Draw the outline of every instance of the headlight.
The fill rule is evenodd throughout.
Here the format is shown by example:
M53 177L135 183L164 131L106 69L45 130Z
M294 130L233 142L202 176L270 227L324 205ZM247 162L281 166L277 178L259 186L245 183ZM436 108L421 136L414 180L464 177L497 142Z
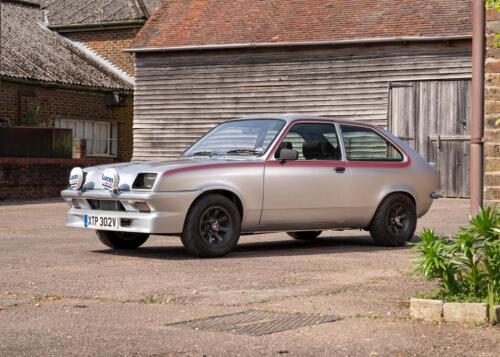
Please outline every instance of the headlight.
M157 173L140 173L136 178L133 184L132 188L139 189L151 189L153 186L157 177Z

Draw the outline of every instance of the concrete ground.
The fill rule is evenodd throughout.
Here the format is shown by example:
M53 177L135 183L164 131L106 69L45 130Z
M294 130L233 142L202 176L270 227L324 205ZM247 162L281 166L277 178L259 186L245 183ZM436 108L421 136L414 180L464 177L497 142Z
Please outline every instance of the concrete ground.
M500 327L428 323L408 320L408 300L417 292L429 288L432 284L412 275L414 253L408 248L383 248L375 246L365 231L326 232L315 242L293 241L283 234L242 237L237 250L226 258L207 260L193 259L184 252L178 238L152 237L141 249L119 253L106 249L91 231L65 229L63 225L66 207L64 203L44 201L26 204L0 204L0 356L7 356L238 356L284 355L289 356L500 356ZM339 315L343 320L258 337L166 327L166 323L242 311L250 309ZM468 202L461 200L439 200L419 223L419 229L428 226L447 234L466 223Z

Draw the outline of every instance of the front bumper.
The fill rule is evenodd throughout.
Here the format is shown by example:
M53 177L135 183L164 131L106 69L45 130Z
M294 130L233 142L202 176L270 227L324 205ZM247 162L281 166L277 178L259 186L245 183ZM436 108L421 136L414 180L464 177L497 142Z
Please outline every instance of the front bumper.
M118 222L118 228L113 230L125 232L131 232L155 234L176 234L182 232L186 215L191 204L198 195L199 191L159 192L133 192L113 193L102 190L79 191L69 190L63 190L60 195L71 205L66 217L66 226L74 228L85 228L84 223L84 219L85 215L101 216L116 218ZM93 209L87 204L88 200L115 201L120 201L127 210L111 210ZM130 202L146 202L151 209L151 212L141 212L131 209ZM75 201L79 203L80 209L74 206Z

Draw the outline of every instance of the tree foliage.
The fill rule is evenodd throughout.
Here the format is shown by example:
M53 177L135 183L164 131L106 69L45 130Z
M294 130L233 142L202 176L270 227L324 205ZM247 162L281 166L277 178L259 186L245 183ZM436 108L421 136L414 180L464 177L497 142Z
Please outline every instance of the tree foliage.
M500 11L500 0L486 0L486 6L491 7L489 8L494 8L498 11Z

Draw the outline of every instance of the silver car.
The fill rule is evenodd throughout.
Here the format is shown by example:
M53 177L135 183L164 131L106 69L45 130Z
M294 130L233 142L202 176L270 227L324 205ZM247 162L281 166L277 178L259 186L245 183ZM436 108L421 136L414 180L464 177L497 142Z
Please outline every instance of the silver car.
M366 229L378 244L386 246L401 246L413 237L417 220L429 210L438 185L437 170L405 143L382 128L359 122L337 120L333 118L290 115L242 118L222 123L203 136L176 160L112 164L72 170L68 189L62 191L62 196L70 205L66 221L68 227L94 229L102 243L114 249L133 249L143 244L151 234L180 236L185 249L192 255L203 257L223 256L234 249L241 235L255 233L285 231L294 239L313 240L324 230L341 229Z

